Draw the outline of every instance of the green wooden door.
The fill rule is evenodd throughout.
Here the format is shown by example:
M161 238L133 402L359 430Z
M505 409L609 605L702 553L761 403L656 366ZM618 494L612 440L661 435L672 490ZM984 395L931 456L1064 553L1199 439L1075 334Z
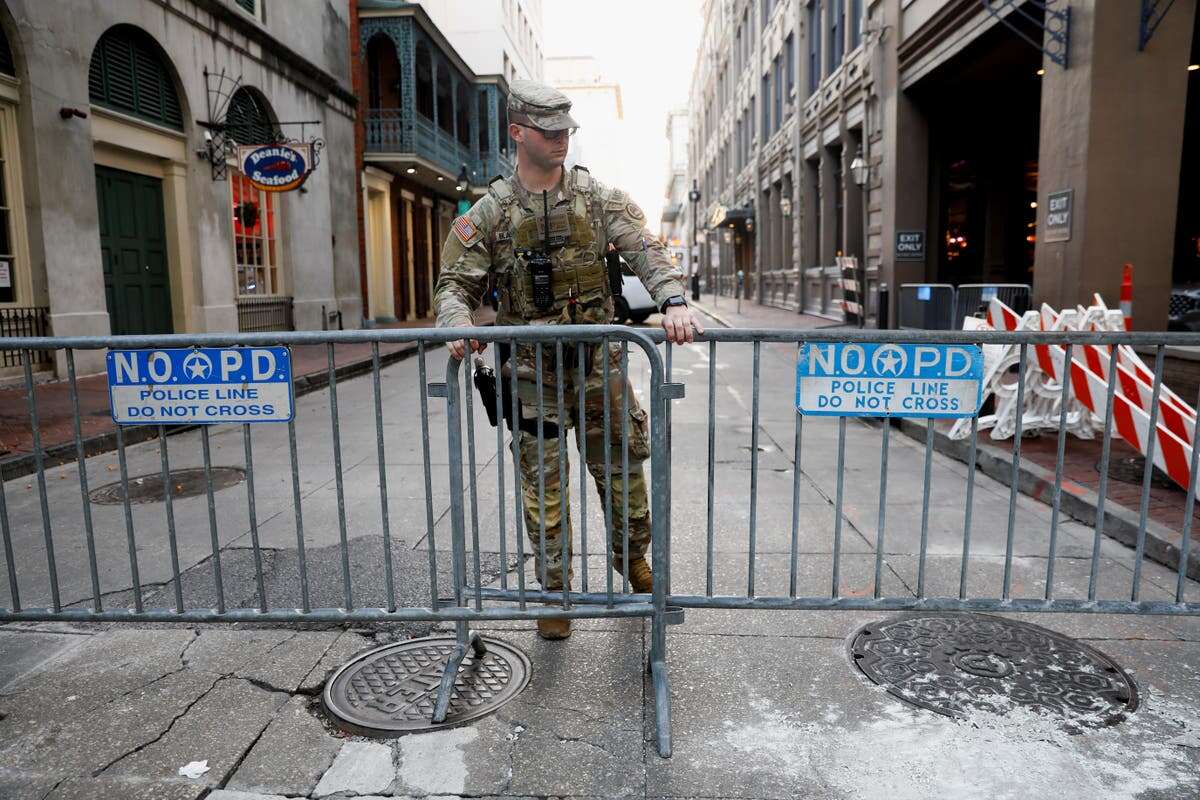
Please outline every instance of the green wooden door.
M96 175L100 234L106 301L113 334L173 333L167 252L165 234L161 180L111 168L96 166Z

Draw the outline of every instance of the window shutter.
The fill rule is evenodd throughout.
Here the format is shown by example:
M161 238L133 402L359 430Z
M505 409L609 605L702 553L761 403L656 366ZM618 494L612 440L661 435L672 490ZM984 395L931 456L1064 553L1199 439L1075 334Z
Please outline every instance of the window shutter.
M242 87L235 92L230 101L225 122L229 135L240 144L247 145L270 144L282 138L277 132L264 105L252 90Z
M175 87L164 61L155 44L142 32L126 25L107 31L97 45L89 67L89 99L93 103L179 130L183 129L182 109Z
M113 37L102 40L102 50L104 61L104 104L128 113L136 112L133 70L133 53L128 41Z
M239 6L252 15L257 15L257 0L235 0L238 6Z
M98 46L96 53L91 60L89 67L89 98L92 102L96 102L96 98L104 96L105 92L104 86L103 65L104 60L101 56L101 52Z

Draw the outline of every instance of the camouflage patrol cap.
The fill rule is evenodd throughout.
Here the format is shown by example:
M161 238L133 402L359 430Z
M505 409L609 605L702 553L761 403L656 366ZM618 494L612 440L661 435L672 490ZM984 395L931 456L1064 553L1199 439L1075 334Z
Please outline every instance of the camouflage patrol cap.
M571 100L560 91L548 85L535 81L524 79L512 81L507 107L510 114L518 115L517 123L527 124L519 118L524 117L528 124L543 130L550 131L578 128L579 124L568 113L571 107Z

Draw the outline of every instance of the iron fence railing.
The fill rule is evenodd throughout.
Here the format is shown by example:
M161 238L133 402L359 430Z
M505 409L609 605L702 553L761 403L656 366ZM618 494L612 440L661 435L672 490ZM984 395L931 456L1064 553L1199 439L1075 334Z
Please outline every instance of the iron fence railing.
M0 309L0 338L43 337L49 335L49 310L45 307L9 307ZM22 361L21 351L14 349L0 349L0 367L8 367L21 366ZM52 363L53 354L49 351L31 351L30 355L35 365Z

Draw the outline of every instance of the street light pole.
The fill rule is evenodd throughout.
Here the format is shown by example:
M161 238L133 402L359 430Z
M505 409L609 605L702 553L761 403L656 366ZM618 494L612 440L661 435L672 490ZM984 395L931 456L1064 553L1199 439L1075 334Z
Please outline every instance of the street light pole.
M692 208L691 218L692 224L692 234L689 251L692 273L692 301L700 301L699 254L700 250L697 235L697 209L700 196L697 179L693 179L693 186L689 193L689 198Z
M859 307L858 322L859 329L865 327L866 309L867 305L866 268L867 250L869 242L869 225L870 205L869 201L870 181L870 164L864 157L862 143L860 142L855 156L850 165L853 179L863 192L863 237L862 254L857 276L859 289L858 294Z

